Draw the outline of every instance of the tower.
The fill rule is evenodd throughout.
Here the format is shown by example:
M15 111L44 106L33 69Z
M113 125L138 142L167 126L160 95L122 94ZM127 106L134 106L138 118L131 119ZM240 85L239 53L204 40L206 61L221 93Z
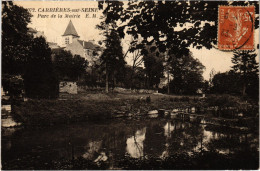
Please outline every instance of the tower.
M68 25L63 35L62 34L63 40L63 45L67 46L67 45L72 43L73 41L78 40L80 36L78 34L71 20L70 20Z

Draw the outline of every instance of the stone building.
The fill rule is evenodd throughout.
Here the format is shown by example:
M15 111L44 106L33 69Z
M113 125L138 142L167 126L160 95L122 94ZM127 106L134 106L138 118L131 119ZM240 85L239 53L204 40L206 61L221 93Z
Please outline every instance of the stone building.
M28 29L28 33L32 35L33 35L34 38L38 37L42 37L45 38L46 41L46 36L45 36L43 31L37 31L37 30L30 27Z
M99 46L94 44L94 40L88 41L78 39L80 38L80 37L77 32L71 20L70 20L68 25L63 35L62 34L63 39L62 46L66 48L63 49L70 51L73 55L79 55L89 61L90 65L91 65L94 60L96 60L97 55L94 55L93 53L94 51L98 53L100 49L100 47Z

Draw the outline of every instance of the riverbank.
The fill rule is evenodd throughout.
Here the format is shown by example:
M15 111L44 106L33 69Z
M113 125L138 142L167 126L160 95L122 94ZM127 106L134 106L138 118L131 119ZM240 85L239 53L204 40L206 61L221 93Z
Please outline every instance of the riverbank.
M109 94L99 93L86 94L66 95L61 96L61 98L53 100L37 100L33 99L23 102L18 105L13 106L12 113L14 119L26 126L47 126L59 124L65 124L74 122L89 121L96 121L120 117L124 117L128 116L135 117L147 115L151 111L157 111L161 109L170 113L174 111L177 113L191 112L204 115L208 117L216 117L221 118L234 119L238 117L238 115L242 113L242 117L257 117L256 109L258 109L257 105L252 102L244 100L238 97L226 95L212 95L205 98L202 98L198 96L179 96L160 94L133 94L113 93Z

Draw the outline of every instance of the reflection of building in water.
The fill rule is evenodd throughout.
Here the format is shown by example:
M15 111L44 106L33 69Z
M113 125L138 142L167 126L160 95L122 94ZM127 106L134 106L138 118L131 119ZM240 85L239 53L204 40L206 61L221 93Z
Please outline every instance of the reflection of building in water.
M127 145L126 150L130 155L131 157L135 158L139 158L144 156L144 150L143 152L144 147L144 143L146 131L146 127L144 127L144 128L137 131L136 131L135 135L127 139L126 143Z

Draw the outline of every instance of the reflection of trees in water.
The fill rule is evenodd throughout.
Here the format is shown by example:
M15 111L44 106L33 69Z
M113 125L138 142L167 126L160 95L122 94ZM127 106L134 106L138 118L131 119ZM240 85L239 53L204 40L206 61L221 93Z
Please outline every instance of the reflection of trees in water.
M165 121L161 121L154 123L150 123L147 125L147 129L146 136L144 143L144 151L145 155L152 156L160 156L163 152L165 148L166 139L165 138L164 133L164 129Z
M59 126L49 127L42 129L26 129L20 130L14 133L10 138L12 142L12 147L5 152L5 159L14 159L26 155L28 156L43 155L50 160L57 160L61 158L71 159L72 155L76 158L85 154L89 149L89 144L102 141L101 145L97 149L101 150L93 150L97 153L100 153L100 151L106 149L107 151L110 149L116 154L124 156L125 150L125 143L127 138L133 133L132 129L137 129L130 124L127 127L126 124L121 122L112 122L110 123L101 123L97 124L93 123L79 123L71 125L64 126L60 125Z
M230 133L214 131L205 129L203 125L195 124L173 120L157 119L142 121L116 121L109 123L102 123L98 124L90 123L79 123L65 127L61 126L41 129L25 129L18 131L11 135L8 139L11 140L12 146L2 150L3 154L3 160L7 161L9 160L21 158L24 156L34 157L39 155L47 160L59 160L60 158L71 159L72 152L75 158L82 156L88 159L95 160L106 160L110 163L112 168L114 162L120 160L124 157L126 152L133 158L143 159L142 156L165 157L173 155L177 153L181 154L190 152L200 148L211 151L214 153L222 150L225 153L227 149L231 152L242 151L257 151L258 145L258 136L251 134L245 134L243 135L239 133L235 134L231 131Z
M92 141L88 143L89 144L85 146L85 150L86 152L81 156L86 159L93 160L94 158L95 156L96 158L95 154L97 154L100 150L102 143L102 141Z
M170 154L181 153L185 152L189 152L193 150L201 140L201 139L203 135L203 130L200 124L193 124L185 122L173 121L171 123L174 128L174 130L172 131L170 139L168 140L169 142L169 150Z
M246 148L250 147L254 151L258 150L257 149L258 140L256 136L252 135L242 134L238 133L239 134L229 133L222 133L206 130L204 125L187 123L187 122L172 121L170 122L168 121L164 127L164 133L166 141L164 155L165 156L177 153L191 152L193 151L200 152L204 150L223 153L226 153L243 150L244 146Z
M259 142L257 137L248 135L246 134L238 134L230 133L228 134L221 134L218 138L212 139L206 145L208 150L211 151L220 153L227 154L235 153L241 151L246 151L248 152L253 151L257 151L258 145Z

